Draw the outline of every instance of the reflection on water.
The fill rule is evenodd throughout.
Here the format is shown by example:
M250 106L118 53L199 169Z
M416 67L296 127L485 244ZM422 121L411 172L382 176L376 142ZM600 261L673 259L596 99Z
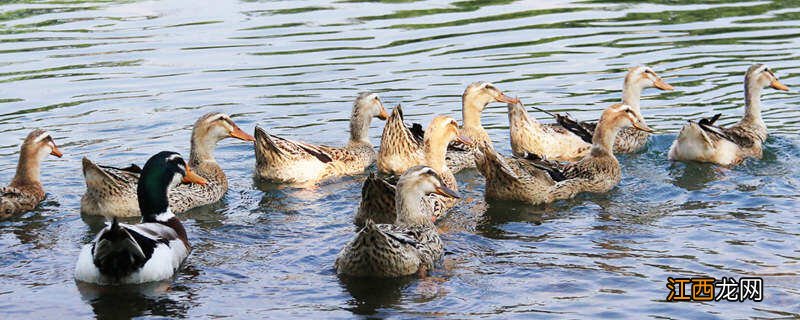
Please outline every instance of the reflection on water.
M240 317L255 314L270 317L346 318L358 315L381 317L522 317L621 318L636 315L667 318L800 318L798 299L798 178L800 97L765 89L763 117L770 131L763 158L729 169L700 164L669 163L665 156L678 130L688 119L722 113L721 124L735 123L743 112L742 77L751 63L766 62L791 89L797 90L800 6L796 1L715 1L709 5L688 1L280 1L238 1L198 7L193 1L18 1L0 3L0 182L12 179L18 144L32 127L50 129L66 156L44 161L41 176L49 197L37 210L0 224L0 317L124 318L142 316L178 318ZM625 69L636 64L648 64L677 89L670 92L645 91L641 106L649 124L660 132L643 153L620 156L624 180L611 192L536 207L483 199L483 180L475 170L457 175L465 200L439 225L448 253L430 277L387 280L338 278L332 268L336 255L353 234L352 222L364 176L342 179L307 190L254 181L252 145L221 141L215 156L229 177L230 189L223 201L182 214L193 248L185 269L172 282L135 287L93 288L75 284L71 275L78 252L106 223L103 217L80 216L79 205L85 186L79 169L82 155L109 164L139 163L157 151L174 150L187 156L192 122L211 110L229 113L247 131L258 125L284 137L331 145L344 144L353 96L364 90L378 91L387 106L402 103L409 121L427 123L437 113L460 118L461 93L468 82L487 80L536 108L569 112L582 119L595 119L604 107L619 100ZM713 276L763 276L766 296L762 303L664 303L666 277ZM483 122L501 152L509 153L506 107L495 103L484 111ZM369 136L378 144L382 122L374 122ZM550 122L546 114L531 109L531 115Z

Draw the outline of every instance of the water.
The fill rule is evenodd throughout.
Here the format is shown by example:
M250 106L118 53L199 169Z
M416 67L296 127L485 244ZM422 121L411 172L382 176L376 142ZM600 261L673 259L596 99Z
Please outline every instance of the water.
M765 89L763 114L770 131L764 158L729 170L703 165L670 164L666 159L667 149L685 119L722 112L725 125L736 121L743 111L742 80L746 67L755 62L767 63L795 93L800 69L800 3L795 1L757 2L722 1L698 6L689 1L570 2L554 1L390 1L380 2L266 1L226 2L199 5L192 1L18 1L0 4L0 182L12 178L20 140L35 126L51 130L66 156L45 160L42 179L49 196L38 210L0 224L0 318L157 316L202 318L219 317L443 317L694 318L800 317L800 218L798 214L800 96ZM168 148L186 154L192 122L207 111L224 111L249 132L258 124L281 136L334 145L344 143L352 98L361 90L378 91L388 106L402 102L409 120L426 123L437 114L449 114L460 120L460 95L467 83L487 79L530 106L566 111L585 119L595 118L604 107L618 100L625 67L649 64L677 89L673 92L646 91L642 105L649 124L661 132L643 154L621 156L624 179L614 191L538 208L482 200L482 178L474 171L458 175L466 199L441 225L448 252L441 266L427 279L349 281L337 279L331 267L338 251L354 234L351 222L364 176L340 180L308 191L282 188L253 181L253 147L245 143L223 140L215 154L230 178L230 190L222 202L182 215L195 250L173 282L130 288L78 288L71 275L79 248L103 225L102 219L80 216L79 201L84 189L79 160L85 155L104 164L142 164L149 155ZM766 290L763 302L666 303L666 277L702 276L763 276ZM498 104L484 112L484 122L499 149L509 152L505 106ZM377 122L370 132L376 144L382 128ZM548 121L542 112L531 114Z

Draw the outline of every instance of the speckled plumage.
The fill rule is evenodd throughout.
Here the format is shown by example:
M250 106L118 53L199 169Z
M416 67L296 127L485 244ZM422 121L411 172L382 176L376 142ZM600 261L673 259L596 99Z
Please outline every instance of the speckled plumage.
M191 141L192 151L190 155L189 163L196 173L206 179L208 183L204 185L194 184L181 184L169 190L169 204L173 212L180 213L201 206L219 201L224 195L228 187L227 177L220 166L213 157L213 149L218 141L229 136L251 141L252 137L243 133L238 133L244 136L232 136L230 132L237 130L241 131L230 119L227 115L216 113L209 113L197 120L194 127ZM87 158L83 158L83 171L87 189L81 200L81 209L84 214L93 215L107 215L112 214L117 217L132 217L141 215L136 195L137 183L141 169L134 165L124 168L118 168L98 165Z
M350 139L345 147L333 147L289 140L268 134L264 129L257 127L255 132L256 142L255 152L256 160L256 176L263 179L284 183L291 183L301 185L312 185L323 180L339 176L359 174L375 160L376 154L368 136L368 132L372 117L386 119L387 115L379 98L374 93L362 93L356 100L353 107L350 123Z
M49 154L55 155L59 157L62 155L56 146L51 136L44 130L36 129L29 133L20 147L20 153L16 173L10 184L6 187L0 187L0 220L7 219L19 214L35 209L41 201L45 200L45 193L39 178L40 174L40 163Z
M533 159L507 159L496 153L489 144L481 146L481 153L476 159L479 170L486 179L486 198L513 200L535 204L548 203L561 199L571 198L582 192L601 193L610 191L622 179L619 163L611 151L615 137L620 127L641 117L627 106L619 104L606 109L601 120L600 129L594 134L592 150L578 161L565 164L541 160L535 155L525 155ZM637 124L649 130L646 125Z
M441 258L444 252L443 244L436 229L431 220L431 203L423 199L426 194L436 193L457 197L457 193L446 188L440 178L432 168L420 166L410 168L397 182L397 194L395 198L396 219L390 224L377 224L370 219L366 219L365 224L339 254L334 265L338 274L361 277L396 277L424 273L433 268L435 262Z
M519 103L508 103L509 132L512 151L515 156L522 156L527 153L535 154L550 159L562 161L574 161L580 158L587 153L591 145L579 137L563 127L555 125L546 125L539 123L536 119L529 116L523 104Z
M762 64L756 64L749 68L745 77L745 115L739 122L729 127L717 126L716 121L722 115L718 114L711 118L706 118L696 122L691 121L683 127L670 149L669 156L670 160L707 162L725 166L731 166L739 164L747 158L761 158L762 154L763 144L767 137L767 128L761 117L760 97L762 88L769 86L779 90L789 90L786 86L782 84L768 67Z
M622 98L622 104L626 105L641 115L640 106L641 94L644 89L653 87L662 90L673 90L673 87L665 82L650 68L646 66L637 66L629 69L626 75L623 83ZM613 146L613 152L618 154L623 153L636 153L644 150L651 134L632 128L622 128L618 133ZM573 119L567 115L557 115L558 125L571 131L581 137L588 144L593 143L591 138L594 133L597 123L592 122L580 121ZM640 123L646 125L644 118L639 118Z
M419 164L427 165L437 172L447 187L453 190L458 190L457 182L446 161L446 154L448 147L452 141L460 141L465 142L460 135L457 122L448 116L436 116L431 122L421 137L423 154ZM373 173L364 183L362 190L362 200L354 220L356 226L363 226L364 221L370 219L377 223L390 223L395 220L391 213L396 212L394 207L395 191L391 186L395 181L389 177L389 179L377 179ZM425 197L426 201L430 201L432 210L431 215L438 219L457 203L456 199L434 195Z

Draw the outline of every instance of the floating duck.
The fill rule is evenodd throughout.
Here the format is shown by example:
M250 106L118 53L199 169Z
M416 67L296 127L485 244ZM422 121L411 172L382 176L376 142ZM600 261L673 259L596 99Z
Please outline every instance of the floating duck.
M181 183L206 184L207 180L193 172L190 167L178 153L164 151L152 156L145 165L139 177L137 188L137 197L142 218L141 223L133 225L119 223L116 217L121 216L110 211L107 216L113 217L112 223L100 231L92 242L84 246L80 253L75 271L75 280L102 285L115 284L134 284L166 280L173 277L191 250L185 229L179 219L172 213L167 191Z
M240 129L226 113L208 113L197 120L192 131L190 157L189 162L197 174L205 178L209 182L203 185L191 184L180 185L170 190L170 206L175 213L181 213L193 208L217 202L223 197L228 187L227 177L215 159L213 153L217 143L225 138L234 138L245 141L254 141L253 137ZM102 216L132 217L141 215L136 197L137 182L142 169L135 165L124 168L97 165L87 158L83 158L83 171L87 189L81 200L81 210L83 214Z
M763 88L768 86L778 90L789 91L788 87L781 83L770 68L762 64L755 64L747 70L744 81L745 103L745 112L743 118L735 124L727 128L715 124L722 114L717 114L710 118L704 118L696 122L690 120L681 130L677 138L672 145L669 152L669 160L686 161L707 162L725 166L732 166L740 163L748 157L761 158L763 145L767 137L767 128L761 116L761 92Z
M19 214L33 210L39 203L45 199L45 193L40 178L40 168L41 162L48 155L53 155L60 158L62 154L57 147L53 139L49 133L40 129L36 129L28 134L21 146L19 159L15 176L7 187L0 188L0 219L6 219Z

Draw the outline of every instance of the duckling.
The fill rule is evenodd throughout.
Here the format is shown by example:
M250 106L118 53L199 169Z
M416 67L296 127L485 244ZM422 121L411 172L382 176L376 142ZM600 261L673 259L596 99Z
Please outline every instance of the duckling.
M445 157L448 146L452 140L467 145L472 143L467 138L460 135L457 122L452 118L445 116L437 116L431 122L424 134L423 150L424 159L414 159L418 165L424 164L435 170L442 179L447 187L453 190L458 190L457 182L454 175L447 165ZM377 223L392 223L396 219L394 206L395 190L391 179L381 179L371 174L362 187L362 200L354 220L355 225L361 227L368 218ZM456 199L431 194L427 199L433 203L433 218L439 218L456 203Z
M420 159L424 158L423 143L421 125L415 124L410 128L403 125L402 110L399 105L393 111L385 127L381 137L381 146L378 154L377 167L380 173L392 175L400 175L409 168L420 163ZM488 135L482 126L480 119L481 113L490 102L512 102L517 100L509 97L491 83L481 81L469 84L462 95L462 105L463 125L460 131L468 139L476 143L489 139ZM446 158L447 166L454 174L464 169L474 167L473 147L465 145L456 141L448 147Z
M264 129L256 126L256 174L259 178L281 182L303 185L312 185L323 180L339 176L352 175L360 173L375 160L375 152L368 136L368 132L373 116L386 121L387 112L377 94L367 92L359 95L354 104L350 121L350 138L346 146L340 148L321 145L314 145L302 142L293 141L268 134Z
M75 270L75 280L102 285L115 284L134 284L166 280L172 278L191 251L186 232L181 222L172 212L169 205L168 189L173 188L180 183L206 184L207 180L193 172L190 167L178 153L164 151L152 156L146 163L137 182L137 198L142 218L141 223L133 225L119 223L116 218L121 215L109 212L105 215L113 217L112 223L100 231L92 242L84 246L79 255Z
M181 213L193 208L219 201L227 191L228 185L227 177L215 159L213 153L217 143L222 140L230 137L245 141L255 141L254 137L241 130L227 114L219 113L208 113L197 120L194 125L191 137L190 165L195 169L197 174L207 179L208 183L201 185L193 184L180 185L170 190L170 206L174 212ZM86 191L81 200L81 210L84 214L93 215L105 215L112 214L118 217L131 217L141 215L136 198L136 186L142 170L137 166L133 165L126 168L118 168L107 166L97 165L87 158L83 158L83 171L87 187Z
M397 194L395 199L396 219L393 224L377 224L368 219L352 241L343 248L336 259L335 266L337 274L362 277L397 277L415 274L425 275L441 257L444 251L443 244L436 229L431 220L429 202L422 199L429 194L436 194L457 199L460 195L446 186L434 169L424 166L414 166L402 175L397 184Z
M40 165L42 160L49 154L60 158L62 154L49 133L40 129L36 129L29 133L20 147L20 154L15 176L7 187L0 188L0 220L9 218L22 213L33 210L45 197L45 193L42 185L40 181Z
M486 197L490 198L521 201L533 204L549 203L557 200L571 198L582 192L602 193L610 190L620 182L621 176L620 166L613 153L613 148L615 137L622 127L632 126L639 130L654 132L641 120L641 116L635 108L622 104L616 104L604 110L594 134L592 147L586 155L576 162L565 164L543 161L535 155L527 154L525 159L506 159L494 151L490 144L480 146L481 155L476 156L477 167L486 180Z
M645 66L638 66L630 68L625 78L622 93L622 104L627 105L636 110L637 113L641 114L640 106L641 94L644 89L652 87L662 90L669 91L675 88L667 83L649 67ZM631 127L621 129L617 137L614 147L614 153L635 153L644 149L651 134ZM573 119L567 115L556 115L556 119L559 125L569 130L580 137L588 144L592 144L592 137L597 124ZM644 118L640 118L640 122L644 123ZM550 156L546 154L539 156Z
M534 154L545 157L552 160L565 161L575 161L587 153L591 146L585 142L582 138L559 125L547 125L540 123L534 118L530 117L521 101L516 103L509 103L508 107L509 129L512 152L514 156L522 157L526 154Z
M776 90L789 91L788 87L781 83L770 68L762 64L755 64L748 69L745 75L744 85L745 99L745 112L743 118L732 126L726 128L715 125L721 114L694 122L690 120L681 130L677 138L671 146L668 157L674 161L686 161L709 162L724 166L733 166L738 164L748 157L761 158L763 145L767 137L767 128L761 117L761 92L763 88L768 86Z

